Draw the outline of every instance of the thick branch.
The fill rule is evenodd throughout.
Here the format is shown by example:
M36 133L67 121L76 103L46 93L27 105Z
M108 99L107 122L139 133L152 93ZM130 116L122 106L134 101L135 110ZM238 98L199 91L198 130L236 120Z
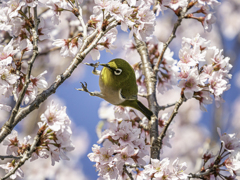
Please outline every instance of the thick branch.
M142 65L142 70L145 77L145 79L147 90L148 97L147 97L150 110L156 115L154 116L152 116L151 119L150 124L151 128L150 128L151 148L151 158L156 159L160 158L159 157L159 150L160 150L156 143L155 143L158 137L158 122L157 118L158 112L158 105L156 97L156 81L157 83L156 77L150 63L149 58L147 47L145 42L141 41L137 38L135 34L134 33L134 37L136 44L136 46L137 50L141 57Z
M47 99L51 94L55 93L56 89L68 78L70 77L73 72L77 67L84 59L89 52L94 48L96 47L99 40L111 29L117 26L117 21L113 21L108 27L105 31L100 31L97 29L88 37L85 39L81 48L67 69L62 74L57 76L56 79L50 87L42 92L42 93L38 95L34 101L26 107L21 109L20 110L17 114L11 126L5 124L1 130L0 133L0 144L3 140L19 122L31 112L39 107L39 105Z

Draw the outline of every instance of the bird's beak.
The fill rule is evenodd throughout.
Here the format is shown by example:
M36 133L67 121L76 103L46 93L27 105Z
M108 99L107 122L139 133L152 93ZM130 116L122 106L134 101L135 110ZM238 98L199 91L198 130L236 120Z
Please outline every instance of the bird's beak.
M100 65L105 67L111 70L115 70L112 68L111 68L109 64L100 64Z
M105 67L110 68L109 64L100 64L100 65Z

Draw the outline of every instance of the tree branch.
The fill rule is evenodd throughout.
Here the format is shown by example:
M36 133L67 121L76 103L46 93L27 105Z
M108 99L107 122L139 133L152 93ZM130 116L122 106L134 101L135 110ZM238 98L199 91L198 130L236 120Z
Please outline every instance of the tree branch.
M156 77L150 63L149 58L147 47L145 42L141 41L137 38L135 34L134 33L134 37L136 44L136 48L141 58L142 64L142 70L145 77L145 79L147 90L148 97L147 97L150 110L156 115L154 116L152 116L151 119L150 124L151 128L150 129L151 149L151 158L156 159L158 159L160 150L156 141L158 137L158 121L157 117L158 113L158 105L156 97L156 81L157 83Z
M17 159L21 159L23 157L21 156L6 155L0 155L0 159L3 160L8 158Z
M130 174L126 168L126 165L124 165L123 168L124 171L128 176L131 180L134 180L131 173Z
M165 126L158 139L159 141L160 149L162 148L163 140L163 139L166 135L167 130L171 123L174 118L178 112L179 107L180 107L185 100L185 98L183 95L179 100L179 101L175 103L175 107L173 111L166 124L165 125Z
M26 91L30 82L30 78L33 64L38 54L38 33L37 35L38 29L38 25L40 22L37 16L37 7L38 6L34 7L34 27L31 28L31 31L33 35L33 53L32 57L28 62L28 68L25 83L19 95L19 97L16 101L16 103L8 120L1 129L1 132L4 132L8 134L11 133L12 128L14 120L18 112Z
M174 25L172 32L166 43L164 43L163 49L161 53L155 66L154 65L154 70L155 72L158 71L158 70L163 59L164 54L167 48L171 42L176 36L176 32L177 28L181 25L182 20L184 19L186 14L188 10L188 6L184 7L180 13L179 17L178 15L178 19L177 21ZM190 2L190 0L188 0L188 5Z
M77 17L79 20L82 26L83 30L83 38L85 39L87 36L87 27L84 22L83 18L82 14L83 16L82 11L82 9L78 2L79 1L75 1L77 9L78 9L78 13L79 13L77 16Z
M35 150L38 143L45 129L44 128L40 128L36 136L35 137L33 142L30 148L30 150L24 152L24 153L21 158L17 163L15 167L4 176L1 180L5 180L6 179L15 173L17 170L19 168L30 158L32 154Z
M37 96L35 100L26 107L20 109L11 125L7 124L7 121L1 129L0 134L0 144L6 136L11 133L11 131L18 123L19 122L31 112L39 107L39 105L47 99L51 94L55 93L56 89L68 78L70 77L73 72L77 67L84 59L89 52L94 48L96 47L99 40L111 29L117 26L117 21L114 20L108 27L105 31L100 30L96 29L90 36L85 39L82 46L77 54L69 66L62 74L57 76L56 79L49 88L45 90Z
M204 177L205 176L211 174L212 170L213 169L207 169L203 172L199 172L195 174L190 173L188 176L189 180L191 178L198 178L203 179Z

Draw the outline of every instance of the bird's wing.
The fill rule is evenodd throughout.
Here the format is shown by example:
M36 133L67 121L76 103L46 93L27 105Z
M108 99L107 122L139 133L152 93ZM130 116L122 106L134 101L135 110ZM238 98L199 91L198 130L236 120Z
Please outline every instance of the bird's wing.
M128 88L124 88L120 90L120 94L123 99L128 100L136 100L137 98L137 89L135 90L134 88L131 92Z

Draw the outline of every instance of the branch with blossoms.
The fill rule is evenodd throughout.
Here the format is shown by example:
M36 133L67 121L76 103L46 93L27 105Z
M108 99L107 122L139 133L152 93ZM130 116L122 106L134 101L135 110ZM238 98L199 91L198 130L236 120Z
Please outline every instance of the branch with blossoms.
M220 128L217 128L218 133L220 137L221 143L220 149L219 152L215 155L211 152L207 152L203 155L202 160L203 158L203 164L201 168L201 171L196 173L191 173L188 175L189 179L192 178L209 179L213 178L230 179L236 179L236 176L238 176L240 171L239 161L240 153L240 139L236 137L236 134L225 134L227 133L221 134Z
M199 102L201 110L206 110L205 105L213 103L213 96L217 105L223 101L222 94L230 88L229 80L232 75L228 73L232 67L229 63L229 58L222 55L223 50L210 46L210 42L203 38L198 34L194 37L182 38L182 43L178 56L178 61L173 58L173 53L168 47L176 36L176 32L183 19L191 19L199 21L206 31L210 31L214 21L213 10L219 3L215 0L180 0L176 1L164 0L158 0L154 2L150 0L129 0L125 1L113 0L94 0L91 16L86 19L82 1L62 1L58 0L38 1L17 1L13 0L0 4L3 10L0 30L4 29L12 39L6 44L0 46L1 53L0 58L0 90L3 96L7 97L14 96L16 102L9 119L0 130L0 140L7 148L7 155L0 156L3 159L13 159L6 164L0 165L8 173L1 179L23 177L23 173L20 167L29 159L34 160L38 158L47 158L51 157L53 165L61 159L68 160L66 153L74 149L71 139L70 120L66 113L66 107L60 108L52 101L40 119L44 122L38 123L39 127L38 133L33 142L29 142L30 136L25 137L23 143L19 143L17 132L13 130L18 123L41 105L48 97L54 93L62 83L68 79L89 53L93 60L99 60L101 49L109 52L117 47L112 43L116 42L118 31L117 26L121 26L121 30L129 33L129 38L135 38L129 49L135 51L140 55L139 62L133 65L140 94L147 98L149 107L154 114L151 118L150 122L144 117L133 109L120 107L109 107L114 116L107 116L109 127L103 130L99 138L98 145L93 145L93 152L88 155L89 159L94 162L100 178L105 179L176 179L221 177L222 178L229 178L219 172L224 168L230 172L231 176L237 175L239 170L238 145L232 149L231 144L239 144L239 140L233 135L221 135L222 147L215 159L210 160L212 156L205 155L204 163L200 172L188 175L185 171L187 167L186 163L180 163L178 158L171 163L168 158L160 159L160 155L163 151L163 147L171 147L171 139L174 135L172 123L181 105L189 99L194 99ZM41 52L41 41L50 39L50 31L45 24L44 15L51 12L51 23L56 26L60 23L62 12L66 12L74 16L78 23L70 37L65 39L56 39L51 45L55 46L60 49L60 56L72 58L67 68L57 76L54 82L49 86L43 75L47 74L46 70L35 78L32 74L33 63L38 61L37 55L48 51ZM157 16L165 10L172 10L178 18L166 43L159 42L153 34ZM181 87L180 100L173 104L159 106L158 92L162 94L176 86ZM24 57L32 57L28 62L28 68L24 70L22 65ZM171 114L159 112L171 106L175 106ZM9 106L0 104L0 109L8 111L12 111ZM37 9L40 5L45 7L41 14L37 16ZM211 51L212 55L206 56ZM33 8L34 15L31 14Z
M59 86L68 78L69 78L75 69L83 60L90 51L96 46L98 42L106 33L117 25L117 22L113 20L115 19L110 19L110 23L105 30L106 31L100 31L97 29L94 31L84 40L80 50L79 51L76 55L76 56L72 61L68 68L66 69L64 73L58 76L57 77L55 81L49 88L38 95L37 96L27 107L23 108L20 109L18 113L14 116L12 117L15 117L14 120L10 126L7 122L1 130L0 135L0 142L7 136L16 125L19 122L31 112L35 109L38 108L41 103L47 99L50 95L54 93Z
M1 180L4 180L8 178L14 179L18 176L22 178L24 174L20 167L23 166L26 161L31 158L31 162L41 157L42 158L46 159L51 156L52 164L53 165L61 159L65 160L69 160L66 153L74 150L74 146L71 141L71 137L72 133L70 126L71 122L66 112L66 107L62 107L59 109L57 104L52 101L45 112L40 117L43 122L38 122L39 129L32 143L30 143L31 136L24 137L24 140L22 144L19 142L18 135L17 131L13 130L11 134L3 141L3 145L7 146L7 156L0 156L0 157L5 158L12 158L13 160L5 165L4 164L0 165L7 173ZM15 156L11 155L14 154Z

